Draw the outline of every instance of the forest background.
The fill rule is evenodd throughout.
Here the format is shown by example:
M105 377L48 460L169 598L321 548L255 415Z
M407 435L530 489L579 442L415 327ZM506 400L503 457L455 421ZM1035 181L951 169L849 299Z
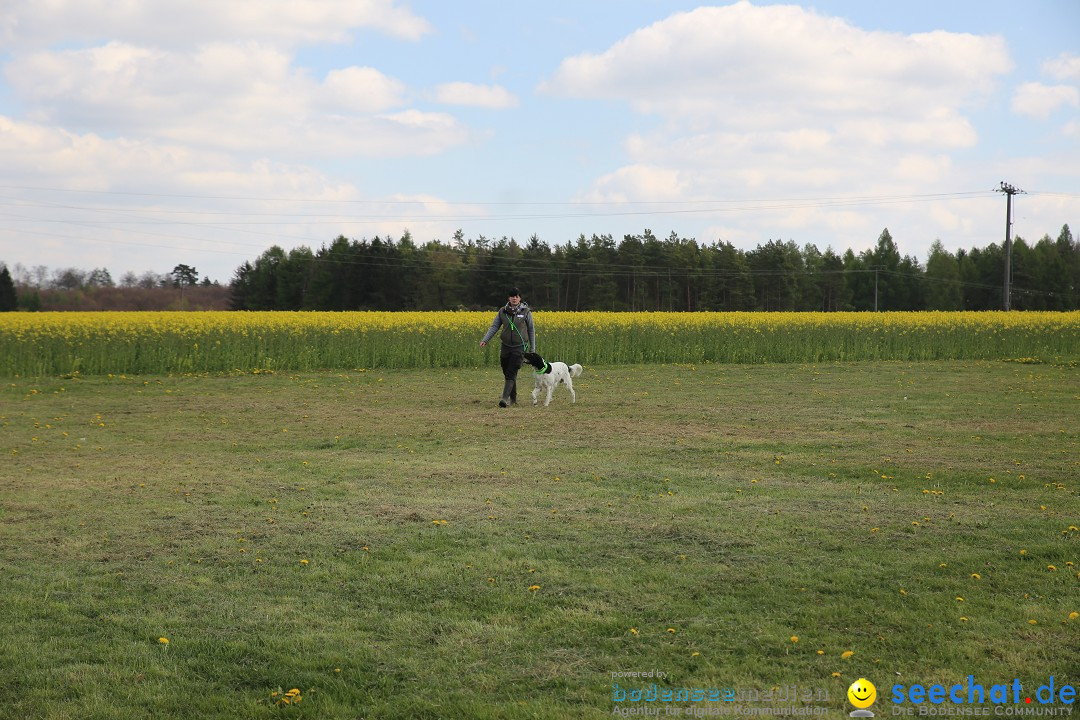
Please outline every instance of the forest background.
M460 229L449 242L435 240L419 246L406 230L402 237L353 240L340 236L315 251L303 245L287 252L275 244L254 260L241 263L228 285L199 278L197 268L181 264L168 273L125 274L117 284L105 268L91 270L6 267L0 261L0 309L45 310L478 310L502 304L511 285L517 286L533 309L564 311L793 311L994 310L1003 308L1005 247L997 244L952 253L936 240L924 265L912 256L902 256L888 229L883 229L873 250L840 253L773 239L747 252L722 241L707 245L672 234L660 239L649 230L616 241L611 235L595 235L552 247L533 234L523 245L514 239L465 238ZM1065 224L1056 239L1047 234L1033 244L1016 237L1010 255L1010 308L1020 310L1071 310L1080 308L1080 243Z

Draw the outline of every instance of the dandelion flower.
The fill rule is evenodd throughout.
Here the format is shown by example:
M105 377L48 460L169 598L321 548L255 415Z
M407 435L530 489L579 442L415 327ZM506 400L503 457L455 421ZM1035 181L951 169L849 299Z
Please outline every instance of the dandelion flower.
M309 560L307 559L302 559L299 561L301 565L307 565L309 564Z
M669 627L666 631L671 634L675 634L677 632L675 628Z
M1021 556L1026 555L1026 549L1021 549L1020 548L1019 553Z
M854 655L854 651L853 651L847 650L849 651L844 651L841 655L842 660L843 659L848 659Z
M982 576L978 573L972 573L970 577L973 579L980 580Z
M798 643L799 641L799 637L794 635L790 637L791 642L794 643Z
M1036 625L1037 624L1037 620L1033 619L1028 620L1028 624L1032 625Z
M539 585L533 585L528 588L529 592L534 592L538 591L542 587Z
M170 641L167 637L159 637L158 642L163 645L168 645Z
M628 630L632 635L637 636L639 635L639 632L637 628L632 627Z
M696 657L700 656L700 652L694 651L696 652L691 653L690 657Z
M966 616L962 616L958 619L963 622L968 622L968 618Z
M1069 616L1068 616L1071 621L1080 617L1080 613L1073 611L1074 612L1070 612Z
M1051 564L1047 566L1047 570L1051 572L1053 572L1057 571L1057 567Z
M955 599L958 602L964 602L964 598L961 596L956 596Z
M819 656L821 655L824 655L825 651L820 649L816 651Z
M841 677L841 673L839 672L833 672L831 675L832 677L837 678Z

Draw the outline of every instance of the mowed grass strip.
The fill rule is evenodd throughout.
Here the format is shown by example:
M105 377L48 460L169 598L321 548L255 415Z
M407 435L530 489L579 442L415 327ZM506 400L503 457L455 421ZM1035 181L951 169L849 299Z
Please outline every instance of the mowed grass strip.
M846 689L859 676L875 682L883 699L893 683L1009 682L1079 684L1074 660L1080 650L1080 507L1075 480L1080 469L1080 374L1072 367L1010 363L927 362L799 365L587 366L573 406L561 389L549 408L497 408L498 368L229 376L7 379L0 388L0 506L0 664L9 669L2 714L23 718L447 718L607 717L613 712L613 686L640 688L648 681L612 680L612 672L661 670L669 687L759 689L790 686L825 692L836 716L847 712ZM282 704L295 687L303 700Z

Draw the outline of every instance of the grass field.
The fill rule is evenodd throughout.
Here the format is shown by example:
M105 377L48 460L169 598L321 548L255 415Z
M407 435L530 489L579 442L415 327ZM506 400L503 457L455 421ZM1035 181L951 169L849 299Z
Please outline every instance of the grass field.
M0 718L600 718L629 705L612 702L616 692L654 683L612 673L662 671L661 688L733 688L744 696L792 686L815 693L832 718L846 716L848 684L863 676L878 685L877 716L888 715L893 684L1021 683L1029 695L1053 676L1057 686L1080 684L1080 576L1080 427L1080 372L1067 365L948 361L916 363L586 366L575 406L561 390L548 409L494 407L501 381L497 368L167 377L6 378L0 388L0 666L6 670ZM679 703L685 717L725 703Z

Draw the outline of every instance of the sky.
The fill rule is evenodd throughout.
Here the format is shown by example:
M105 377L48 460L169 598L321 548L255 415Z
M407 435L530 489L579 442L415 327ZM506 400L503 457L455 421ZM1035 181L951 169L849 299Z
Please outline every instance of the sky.
M167 273L181 263L222 284L272 245L317 249L339 236L449 242L459 228L467 239L538 238L554 248L594 234L677 236L708 244L724 241L748 251L773 239L855 253L872 248L886 227L902 253L924 262L935 239L951 252L1004 242L1006 201L1001 182L1015 187L1012 234L1032 242L1080 223L1080 3L1075 0L946 0L693 3L676 0L551 0L538 5L500 0L0 0L0 261L12 268L106 268L116 281L125 273Z

